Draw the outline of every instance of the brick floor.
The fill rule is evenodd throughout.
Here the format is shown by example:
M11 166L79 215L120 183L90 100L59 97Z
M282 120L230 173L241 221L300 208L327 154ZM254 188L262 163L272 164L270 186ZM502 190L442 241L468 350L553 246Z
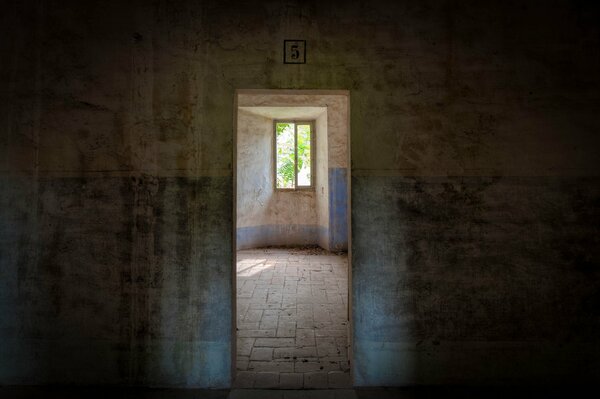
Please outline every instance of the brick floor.
M348 264L346 255L336 255L324 251L287 249L257 249L237 251L237 376L235 384L236 388L341 388L350 387L347 338L348 334L347 289L348 280L347 273Z

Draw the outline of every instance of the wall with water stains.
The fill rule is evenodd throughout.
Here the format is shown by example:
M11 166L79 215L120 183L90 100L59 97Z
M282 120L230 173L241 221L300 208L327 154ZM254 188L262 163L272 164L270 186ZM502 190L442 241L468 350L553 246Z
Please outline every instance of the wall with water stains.
M252 107L239 108L237 115L237 154L236 165L237 169L236 204L236 249L246 249L277 245L286 246L316 245L318 241L318 220L316 206L316 194L314 190L283 191L275 189L274 142L274 118L251 113Z
M280 90L269 91L259 90L238 90L236 102L238 106L236 151L237 159L236 248L242 249L273 245L291 246L296 245L319 245L326 250L337 251L348 251L348 176L347 172L348 158L349 106L347 91L303 91L299 92ZM273 159L273 126L274 120L313 121L314 153L313 188L293 191L275 190Z
M0 20L0 342L0 384L84 383L192 387L225 387L231 385L231 335L234 94L236 89L341 89L351 91L351 196L352 230L353 371L355 385L566 383L588 382L599 379L600 283L599 264L599 139L600 39L598 6L584 1L360 1L356 2L288 1L181 1L91 2L29 0L4 2ZM307 39L307 64L283 65L283 39Z

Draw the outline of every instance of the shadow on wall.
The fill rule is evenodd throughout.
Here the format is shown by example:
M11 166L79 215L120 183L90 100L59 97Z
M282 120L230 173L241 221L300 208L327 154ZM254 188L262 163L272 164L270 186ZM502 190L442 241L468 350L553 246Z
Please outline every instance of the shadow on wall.
M593 237L600 221L593 205L599 190L597 181L562 178L490 177L446 178L357 177L353 179L354 194L354 232L353 265L355 378L357 385L392 386L422 384L573 384L597 381L599 352L596 344L599 319L593 315L600 306L597 277L593 267L599 260ZM568 381L555 378L566 373L570 376Z
M107 384L194 387L228 387L230 367L230 338L224 332L230 329L230 289L226 283L229 270L231 212L225 204L231 203L230 178L157 178L145 176L128 178L60 178L3 180L1 193L2 243L2 289L1 302L3 315L1 319L0 380L3 384Z

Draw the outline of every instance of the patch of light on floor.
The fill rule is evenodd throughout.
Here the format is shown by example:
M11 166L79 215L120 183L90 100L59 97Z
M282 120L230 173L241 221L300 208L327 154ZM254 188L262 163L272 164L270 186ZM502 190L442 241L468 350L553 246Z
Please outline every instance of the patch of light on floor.
M267 264L265 259L246 259L242 262L239 262L237 268L237 275L240 277L250 277L262 272L263 271L272 267L272 264Z

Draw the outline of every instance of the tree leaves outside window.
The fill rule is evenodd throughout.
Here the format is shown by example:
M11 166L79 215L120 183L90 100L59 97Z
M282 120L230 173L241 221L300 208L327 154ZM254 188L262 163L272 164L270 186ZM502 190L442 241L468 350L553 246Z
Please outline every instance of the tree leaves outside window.
M312 186L312 157L311 148L312 140L311 123L276 122L275 126L276 132L276 187L282 189L307 188Z

